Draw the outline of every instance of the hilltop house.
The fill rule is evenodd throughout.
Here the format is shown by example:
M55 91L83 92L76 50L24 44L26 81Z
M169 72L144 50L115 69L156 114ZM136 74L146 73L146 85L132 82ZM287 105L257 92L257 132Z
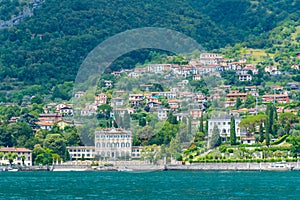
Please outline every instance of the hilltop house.
M56 123L62 120L62 114L58 113L50 113L48 114L40 114L38 120L39 118L39 121L34 123L40 126L41 130L42 129L50 130L54 125Z
M169 71L171 70L171 66L173 65L170 64L151 64L147 65L147 71L150 72L157 73L161 73L165 71Z
M223 57L221 55L214 53L200 53L200 58L199 62L203 65L212 65L221 63L223 61Z
M124 106L125 102L124 98L118 97L114 97L116 98L112 98L111 101L111 106L114 107L119 107Z
M244 70L240 70L236 72L240 81L251 81L252 79L252 75L248 73L248 70L242 69Z
M107 98L106 94L97 94L94 98L94 104L96 104L98 106L105 104L106 104L107 100Z

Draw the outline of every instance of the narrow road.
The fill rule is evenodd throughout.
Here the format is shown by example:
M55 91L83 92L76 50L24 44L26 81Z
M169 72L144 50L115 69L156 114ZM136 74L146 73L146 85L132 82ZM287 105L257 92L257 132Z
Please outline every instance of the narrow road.
M9 20L5 21L0 21L0 30L12 27L16 25L26 18L32 16L35 9L40 8L45 1L46 0L32 0L29 4L29 6L25 8L24 9L19 15L14 17Z

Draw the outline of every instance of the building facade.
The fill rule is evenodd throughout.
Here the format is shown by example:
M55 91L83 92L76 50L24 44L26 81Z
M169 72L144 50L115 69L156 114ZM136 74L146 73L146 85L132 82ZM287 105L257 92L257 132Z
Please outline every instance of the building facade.
M211 137L213 132L213 129L215 125L218 127L220 136L222 137L222 141L226 141L229 136L230 138L230 127L231 115L224 115L226 116L221 116L212 118L208 120L208 136ZM241 118L235 117L235 126L236 136L239 137L242 135L239 126L240 121L241 123Z
M68 146L67 149L70 155L70 159L73 160L78 160L83 158L86 159L90 160L95 158L95 147L93 146Z
M95 156L102 158L115 159L121 158L124 159L128 159L131 157L132 149L132 132L119 128L114 129L112 128L106 128L108 129L104 129L95 131Z
M8 165L10 164L8 160L5 155L6 154L10 152L10 153L14 153L18 155L16 157L13 161L13 164L29 166L32 166L32 151L26 148L20 148L10 147L6 147L4 148L0 148L0 152L4 153L3 154L3 156L0 160L0 164L3 165ZM22 159L22 157L24 159L24 163Z

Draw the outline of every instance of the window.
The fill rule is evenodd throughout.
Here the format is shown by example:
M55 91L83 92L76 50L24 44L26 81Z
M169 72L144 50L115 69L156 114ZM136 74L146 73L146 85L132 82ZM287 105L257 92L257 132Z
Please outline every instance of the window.
M103 149L105 147L105 143L103 141L102 145Z
M96 142L96 147L99 148L101 147L99 141L97 144Z

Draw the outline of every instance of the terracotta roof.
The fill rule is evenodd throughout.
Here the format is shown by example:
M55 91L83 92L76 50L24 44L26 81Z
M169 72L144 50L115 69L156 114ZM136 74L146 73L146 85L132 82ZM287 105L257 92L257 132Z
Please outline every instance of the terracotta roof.
M26 148L22 148L8 147L3 147L5 148L0 148L0 152L32 152L32 151Z
M54 126L54 123L48 122L35 122L35 124L42 126Z

